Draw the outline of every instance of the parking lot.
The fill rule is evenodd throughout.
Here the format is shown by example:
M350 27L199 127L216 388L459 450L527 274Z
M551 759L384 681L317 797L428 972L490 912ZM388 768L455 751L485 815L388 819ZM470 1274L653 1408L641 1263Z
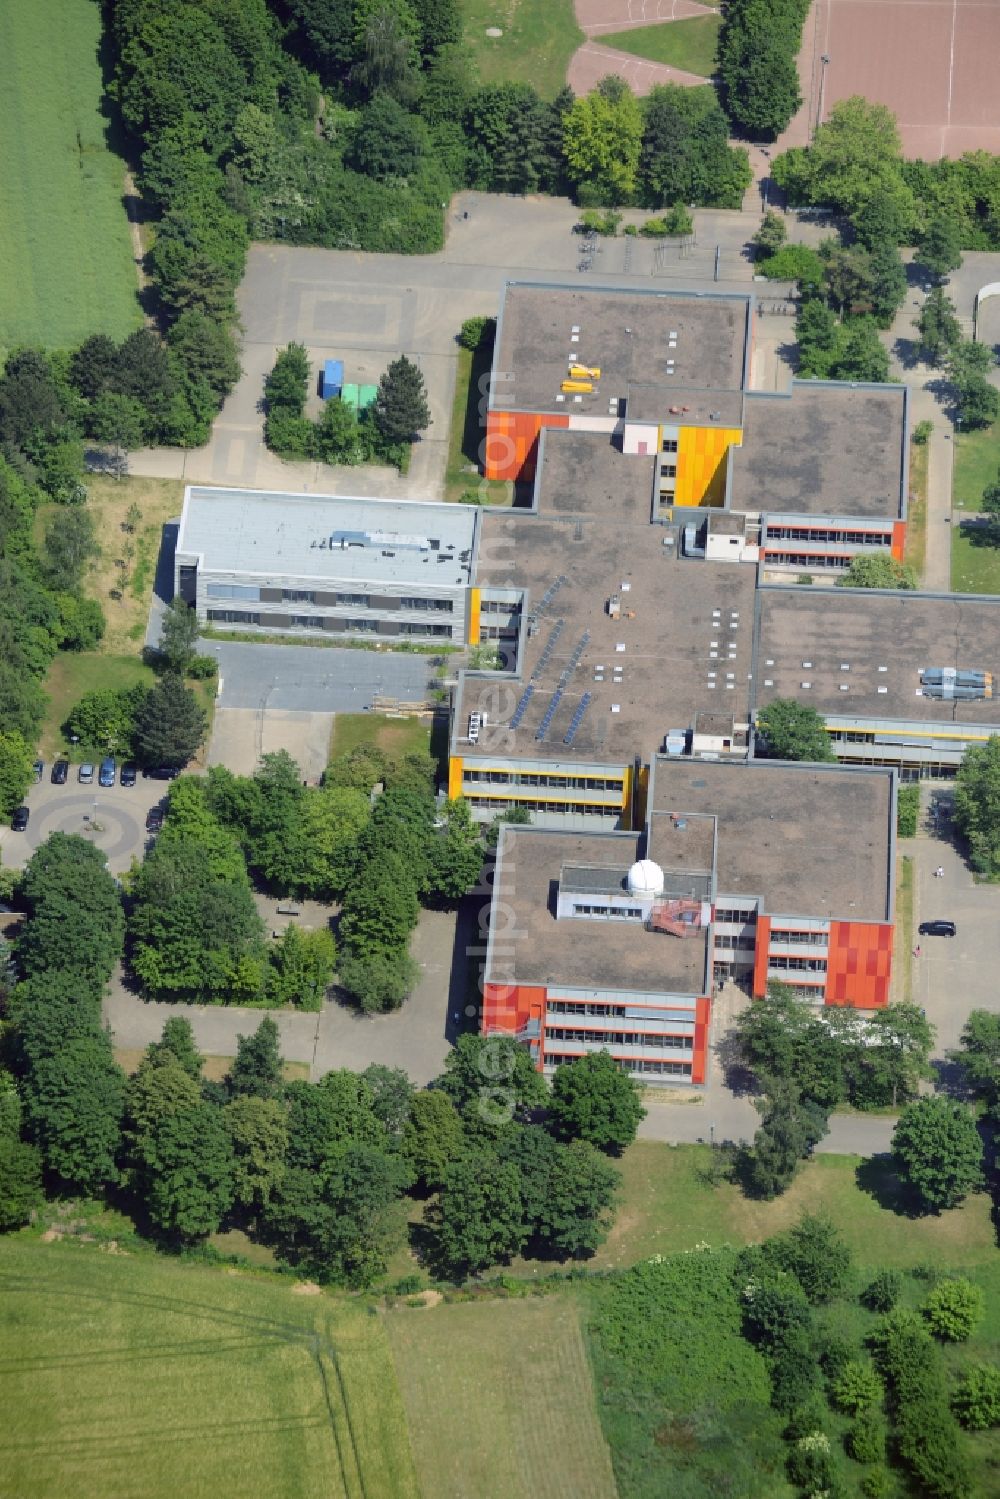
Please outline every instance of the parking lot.
M114 787L99 787L96 776L92 785L81 785L77 778L78 766L70 766L70 779L63 785L53 785L50 779L51 765L46 763L43 780L30 788L24 800L30 814L27 830L15 834L8 825L0 829L0 855L5 866L23 867L35 850L54 832L74 833L88 838L106 855L110 869L117 874L127 871L133 858L141 858L147 845L146 815L153 806L165 801L169 782L139 778L134 788L122 787L117 778Z

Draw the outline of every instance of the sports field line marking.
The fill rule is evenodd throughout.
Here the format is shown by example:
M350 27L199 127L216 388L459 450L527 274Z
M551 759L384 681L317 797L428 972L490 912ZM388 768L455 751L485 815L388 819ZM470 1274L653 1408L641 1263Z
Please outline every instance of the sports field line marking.
M946 129L951 124L955 46L958 0L953 0L953 5L950 46L947 111L946 118Z

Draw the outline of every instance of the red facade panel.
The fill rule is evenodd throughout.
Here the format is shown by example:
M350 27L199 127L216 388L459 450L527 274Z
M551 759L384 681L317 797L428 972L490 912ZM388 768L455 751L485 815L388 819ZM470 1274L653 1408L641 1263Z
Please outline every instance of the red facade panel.
M891 552L892 557L899 562L903 562L906 536L906 522L898 519L893 525Z
M488 415L484 457L484 471L486 479L495 480L524 481L534 478L539 436L542 427L566 428L569 424L569 415L490 411Z
M832 922L829 937L827 984L825 998L825 1004L861 1008L880 1008L888 1005L891 979L893 941L893 926L888 923Z
M546 996L546 987L491 983L485 983L482 1028L484 1034L500 1033L505 1034L516 1034L532 1017L542 1021Z
M754 998L762 998L766 996L767 986L768 957L770 942L771 925L770 918L760 915L757 921L752 993Z
M706 1061L710 1028L711 1002L708 997L700 997L696 1002L695 1030L691 1079L692 1083L703 1084L706 1079Z

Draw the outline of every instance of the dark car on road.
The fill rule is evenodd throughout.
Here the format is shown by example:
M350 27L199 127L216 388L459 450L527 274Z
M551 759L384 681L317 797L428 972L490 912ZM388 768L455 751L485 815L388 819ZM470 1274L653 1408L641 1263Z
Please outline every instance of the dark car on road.
M61 759L54 762L51 773L51 783L61 785L67 783L69 772L69 762Z
M181 767L162 766L145 769L143 773L145 779L168 780L172 780L176 778L181 774Z
M16 832L23 832L27 827L29 819L29 809L25 806L21 806L12 814L11 824L12 830Z
M155 806L149 810L146 818L145 827L148 832L157 832L161 830L164 820L164 812L162 808Z
M108 756L101 763L99 771L99 785L102 787L113 787L115 783L116 769L116 762L114 756Z
M122 766L120 773L120 785L124 787L132 787L136 785L137 773L136 766L131 763L127 763Z
M955 937L957 933L956 922L949 920L937 919L920 923L918 930L920 935L950 937Z

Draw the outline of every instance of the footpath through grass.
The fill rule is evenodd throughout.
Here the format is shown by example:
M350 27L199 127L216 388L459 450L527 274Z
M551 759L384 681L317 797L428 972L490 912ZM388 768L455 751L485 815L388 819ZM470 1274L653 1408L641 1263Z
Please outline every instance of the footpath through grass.
M4 1423L2 1493L22 1499L106 1499L110 1495L140 1494L145 1499L245 1499L362 1499L376 1495L419 1499L404 1412L381 1322L358 1306L296 1294L289 1280L267 1281L140 1255L128 1257L22 1235L0 1242L0 1286L6 1335L0 1385Z
M716 56L721 19L718 13L603 34L595 38L600 44L618 49L651 61L671 66L705 78L712 78L716 67Z
M1000 548L987 541L982 533L960 524L962 517L981 512L983 490L1000 478L1000 421L985 429L966 433L957 433L954 440L953 494L952 591L1000 594Z
M105 137L107 121L101 114L102 81L98 55L101 38L101 9L90 0L8 0L0 6L0 86L6 123L0 193L0 344L35 343L51 347L69 347L98 331L120 340L141 323L137 276L122 197L124 162L108 150Z
M552 99L565 84L569 61L575 51L586 39L576 23L573 0L461 0L464 22L464 49L473 60L482 83L523 82L532 84L543 98ZM488 30L500 30L501 36L487 36Z

